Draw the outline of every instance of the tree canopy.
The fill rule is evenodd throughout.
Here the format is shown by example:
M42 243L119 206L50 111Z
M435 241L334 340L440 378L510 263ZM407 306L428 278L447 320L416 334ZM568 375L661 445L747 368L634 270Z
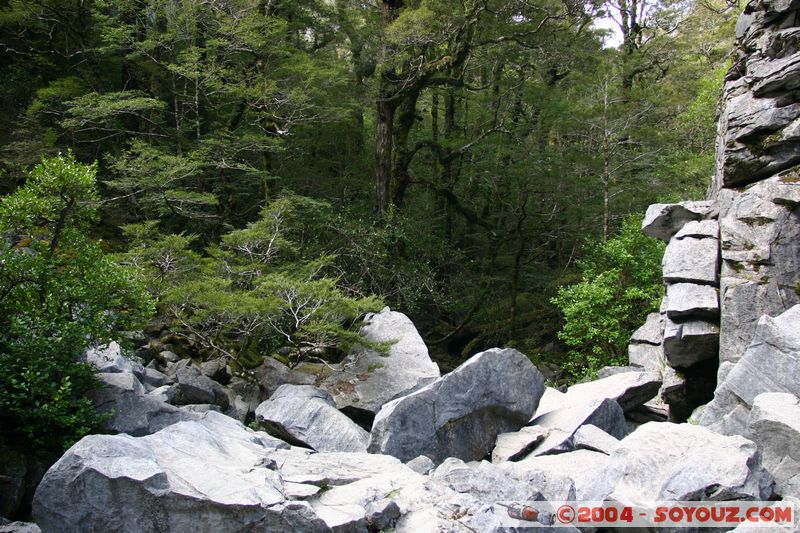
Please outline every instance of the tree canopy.
M33 191L24 176L36 164L87 165L97 180L90 193L92 216L71 215L95 250L136 271L157 303L156 323L191 341L194 357L229 357L251 365L264 355L293 353L332 359L349 345L358 315L382 302L409 314L445 370L479 350L497 345L517 346L537 358L568 358L563 315L554 301L560 287L580 282L594 253L585 241L613 244L618 233L631 240L625 218L652 203L700 197L712 172L716 103L733 38L734 13L723 0L596 1L544 0L89 0L5 0L0 3L0 188L8 217L47 216L49 190ZM609 23L621 45L609 47Z

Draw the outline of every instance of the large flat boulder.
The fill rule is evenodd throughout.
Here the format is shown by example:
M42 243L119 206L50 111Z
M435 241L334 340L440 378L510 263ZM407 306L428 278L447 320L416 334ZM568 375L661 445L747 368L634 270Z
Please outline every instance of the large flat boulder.
M541 499L541 492L530 483L509 477L507 471L494 464L484 461L466 463L459 459L449 458L435 469L431 474L432 478L444 484L459 493L467 493L486 501L516 501L527 502Z
M608 462L609 458L606 454L587 450L578 450L555 455L537 456L528 457L521 462L505 463L500 466L507 473L510 478L528 483L539 491L548 500L554 501L558 500L563 501L581 499L582 493L586 490L594 472L603 469Z
M269 532L394 531L496 531L502 525L492 510L491 490L503 488L461 483L457 474L438 481L418 474L391 456L358 453L317 453L307 449L294 448L265 434L250 430L234 420L211 411L198 421L177 423L156 434L143 437L95 435L84 438L72 448L48 471L35 496L34 518L44 532L123 531ZM536 489L517 483L525 496Z
M499 463L507 461L516 461L522 459L535 449L546 437L549 431L539 426L526 426L515 432L503 433L498 435L496 443L492 453L492 463Z
M711 201L691 201L674 204L653 204L648 207L642 225L642 231L645 235L666 241L668 241L689 222L715 218L717 211L717 205Z
M575 449L573 436L581 426L591 424L599 428L616 438L621 438L628 433L628 426L622 409L615 400L607 398L593 399L584 404L570 405L548 412L535 418L531 423L533 427L540 427L547 431L546 437L528 456L535 456L567 452Z
M385 404L374 420L368 449L372 453L390 454L406 462L424 454L439 464L450 456L466 460L481 460L488 456L494 446L497 435L519 429L532 418L544 390L544 378L524 354L512 349L491 349L474 356L450 373L418 391Z
M629 411L645 403L657 394L662 382L661 375L656 372L637 372L619 373L602 379L574 385L568 388L566 395L561 406L585 405L596 400L609 399L616 401L625 412Z
M624 502L734 500L764 500L772 496L773 479L761 465L755 443L740 436L723 436L697 425L651 422L641 426L621 441L619 447L610 454L607 466L595 471L582 496L586 500L599 501L609 499Z
M583 449L602 453L608 455L619 447L619 440L615 438L596 426L590 424L580 426L573 436L573 443L576 450Z
M360 333L368 341L378 343L391 343L387 354L382 354L374 350L357 347L347 356L338 369L325 379L320 386L331 394L338 408L348 411L363 411L362 415L370 421L383 405L396 398L410 393L441 377L438 365L431 360L426 346L411 320L404 314L386 308L379 313L367 315Z
M748 426L750 434L760 450L764 467L774 476L776 483L776 492L783 497L800 498L800 400L794 394L777 393L763 393L756 397L749 415Z
M555 410L564 406L564 399L566 394L555 388L547 386L539 402L537 409L533 418L540 416L548 412Z
M323 452L365 452L369 434L337 409L333 400L327 392L308 385L294 385L286 384L279 387L270 399L262 403L256 410L256 420L267 432L292 444L306 447Z
M248 430L232 419L210 411L202 421L184 422L145 437L95 435L84 438L71 448L47 473L38 488L34 499L33 516L44 532L117 531L252 531L256 529L275 531L327 531L324 524L304 502L287 502L283 495L280 474L263 462L270 448L284 444Z

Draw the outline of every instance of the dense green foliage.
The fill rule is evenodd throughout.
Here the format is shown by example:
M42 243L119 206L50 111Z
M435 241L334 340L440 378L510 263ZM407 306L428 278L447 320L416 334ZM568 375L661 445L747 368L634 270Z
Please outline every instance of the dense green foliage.
M379 300L410 315L445 370L485 347L512 344L541 360L566 351L557 335L565 320L553 300L560 286L579 280L586 239L611 241L626 217L661 199L676 200L701 196L713 167L714 116L721 77L727 65L735 14L724 1L627 0L627 18L615 3L547 0L230 0L211 2L183 0L0 0L0 194L14 193L26 171L43 157L71 149L82 163L97 161L99 220L83 228L142 276L159 306L149 333L183 339L186 354L203 358L223 356L251 366L262 356L337 358L352 339L354 320ZM619 21L620 46L607 46L596 23L612 15ZM608 283L628 267L606 263ZM297 301L311 304L312 314L297 313Z
M570 347L565 370L576 379L591 375L604 366L627 364L627 345L634 330L642 325L642 318L658 309L663 292L660 268L665 246L663 242L643 235L640 230L641 217L630 217L624 223L619 234L605 241L587 243L585 258L578 262L582 273L580 282L560 289L552 302L563 312L565 323L558 337Z
M330 207L322 202L292 195L274 198L262 210L259 219L243 228L223 235L219 244L209 248L203 256L190 250L193 237L159 234L154 224L131 225L124 228L133 243L130 251L121 257L122 262L138 266L178 334L198 348L192 355L203 358L226 357L241 368L260 363L259 356L276 353L279 348L289 364L311 358L337 359L336 352L343 353L359 338L352 325L366 312L379 310L380 302L374 297L355 298L345 295L333 275L325 275L335 257L314 254L322 234L317 215Z
M142 325L142 320L153 313L149 297L130 270L116 265L103 252L99 242L88 237L88 229L95 220L98 201L95 180L96 167L83 165L68 155L45 160L33 169L24 185L0 202L0 374L0 419L5 432L10 430L16 444L31 445L44 453L58 452L97 426L98 420L86 395L95 385L92 368L76 362L78 356L89 344L109 339L113 333Z

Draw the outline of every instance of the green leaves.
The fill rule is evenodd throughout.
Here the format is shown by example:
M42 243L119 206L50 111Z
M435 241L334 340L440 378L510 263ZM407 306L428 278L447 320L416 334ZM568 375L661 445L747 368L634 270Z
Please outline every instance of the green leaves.
M101 420L96 416L86 395L95 385L90 367L76 363L76 358L89 344L108 340L116 331L137 328L153 311L152 302L131 270L114 264L102 251L98 242L88 238L88 228L95 219L97 206L94 165L83 165L69 154L44 160L29 175L28 181L13 194L3 198L0 207L0 372L0 413L9 413L11 438L36 446L42 453L58 453L91 429L97 429Z
M661 276L661 260L664 249L664 243L643 235L640 230L641 217L628 217L620 233L607 241L589 242L587 256L579 265L582 271L581 281L568 287L562 287L552 302L563 312L564 324L558 337L571 348L565 369L572 378L588 377L605 365L627 365L626 348L630 337L634 330L643 323L647 313L657 310L663 291Z
M189 250L193 237L159 234L154 223L126 226L125 231L132 241L131 250L119 257L127 263L138 267L151 289L160 299L160 308L169 315L179 335L190 338L201 347L200 357L229 357L239 368L260 364L260 358L282 348L290 352L290 362L297 362L311 356L329 358L347 349L358 337L352 326L365 312L379 309L382 304L376 297L355 298L345 295L337 278L326 274L334 260L332 256L320 254L316 240L320 238L317 214L328 211L330 206L323 202L291 194L274 198L262 209L260 218L245 227L222 236L220 245L208 247L206 257Z

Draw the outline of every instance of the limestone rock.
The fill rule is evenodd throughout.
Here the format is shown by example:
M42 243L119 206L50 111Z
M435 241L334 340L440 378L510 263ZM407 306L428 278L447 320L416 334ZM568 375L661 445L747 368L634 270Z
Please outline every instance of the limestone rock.
M582 499L583 492L587 490L595 472L604 469L610 457L602 453L586 450L579 450L555 455L539 456L531 456L519 462L505 463L501 466L512 478L529 483L540 491L547 500L567 500Z
M131 360L123 354L120 345L116 342L112 341L107 345L91 348L87 350L79 360L92 364L100 373L134 373L140 380L144 372L142 365Z
M35 495L33 513L36 522L44 532L115 531L226 531L243 532L257 529L275 531L327 531L325 524L315 514L307 503L287 501L283 496L280 473L263 462L265 455L278 444L247 429L228 417L211 412L203 420L176 424L160 432L144 437L93 435L80 440L47 472Z
M465 463L459 459L449 458L436 468L431 477L435 480L439 481L459 493L467 493L481 500L494 502L499 501L533 501L541 499L541 494L532 484L508 478L505 470L485 461Z
M37 524L29 522L11 522L4 524L2 518L0 518L0 533L41 533L41 530Z
M689 318L702 318L714 320L719 316L719 302L717 290L712 286L687 283L675 283L667 286L666 303L667 301L666 313L668 317L674 320L679 320Z
M526 426L515 432L505 433L498 435L495 447L492 453L492 463L498 463L506 461L514 461L522 459L537 447L546 437L549 431L547 429L537 426Z
M546 413L562 407L564 406L565 393L555 388L547 386L545 389L533 418L538 417Z
M686 238L707 239L713 239L718 240L720 230L718 221L714 219L709 220L695 221L687 222L673 238L679 240Z
M767 316L761 317L752 341L741 360L736 363L727 375L724 383L728 390L745 404L751 407L757 395L766 392L785 392L800 396L800 325L800 305L796 305L787 311L774 318Z
M412 392L440 377L439 366L430 359L427 348L411 320L404 314L386 308L379 313L367 315L360 335L372 342L393 342L386 355L361 347L354 349L340 365L341 370L330 375L320 386L331 393L339 409L360 411L370 421L383 405L394 399Z
M644 344L630 344L628 347L628 359L630 365L645 371L660 372L665 365L663 349L660 345Z
M374 420L368 449L372 453L382 453L392 455L406 461L425 454L438 464L450 456L466 460L481 460L490 453L498 434L516 430L527 423L533 415L544 391L544 378L526 356L513 349L492 349L476 355L448 374L420 390L385 404Z
M166 375L155 369L146 367L143 370L141 381L146 388L150 387L149 391L167 385L170 381Z
M336 409L332 397L326 392L308 385L287 385L280 386L270 399L262 403L256 410L256 420L271 434L292 444L304 446L323 452L365 452L369 434Z
M661 344L662 340L662 321L660 313L651 313L647 316L645 324L635 331L631 337L630 342L634 344L648 344L657 346Z
M590 424L580 426L573 436L573 444L576 450L582 449L599 452L608 455L618 448L620 441L596 426Z
M429 474L436 466L431 459L425 456L420 456L406 463L407 466L414 471L420 474L425 475Z
M666 283L693 283L714 285L718 283L719 271L719 252L717 239L687 237L680 239L671 239L667 247L662 262L663 278Z
M735 361L740 358L753 337L758 319L765 314L775 316L800 302L800 294L797 289L800 283L800 218L798 214L800 199L800 174L788 172L757 183L740 192L726 190L722 192L721 227L722 267L720 297L722 309L720 355L722 361Z
M710 201L693 201L674 204L653 204L648 207L642 225L642 232L646 235L668 242L687 222L714 218L717 212L717 207L715 203Z
M196 418L192 413L188 413L164 402L158 397L145 394L144 387L132 373L100 373L96 375L103 387L92 392L90 396L95 407L100 413L111 413L110 418L104 423L107 430L117 433L124 433L135 436L139 436L151 434L179 421L192 420Z
M229 407L229 398L222 386L210 378L202 374L199 368L190 365L177 369L175 376L177 383L177 393L174 400L175 405L206 404L214 404L219 406L223 411Z
M606 398L594 400L584 404L572 405L551 411L535 418L531 424L547 429L547 436L533 451L529 456L535 456L570 451L574 449L573 437L576 431L583 425L592 424L600 428L616 438L621 438L627 433L628 428L623 411L617 402L611 399Z
M663 348L666 361L672 368L685 368L705 360L718 357L719 349L719 328L716 324L700 320L690 320L686 322L677 323L667 317L665 324Z
M776 483L776 492L782 496L800 498L800 401L794 394L777 393L763 393L756 397L748 421L749 430L761 453L763 466L774 476Z
M261 391L261 399L266 399L272 396L279 387L284 384L301 385L314 385L316 381L315 376L311 374L292 369L272 357L266 356L261 365L252 371L254 377ZM256 402L255 406L259 405L261 400Z
M700 426L662 422L651 422L641 426L621 441L619 446L610 456L607 465L594 473L586 491L582 495L585 499L596 501L610 499L623 502L721 500L747 499L766 500L772 495L773 479L760 464L755 444L740 436L722 436Z
M616 401L624 411L628 411L644 403L656 395L661 385L661 376L655 372L626 372L598 380L574 385L569 388L563 401L563 405L584 405L599 399L611 399Z

